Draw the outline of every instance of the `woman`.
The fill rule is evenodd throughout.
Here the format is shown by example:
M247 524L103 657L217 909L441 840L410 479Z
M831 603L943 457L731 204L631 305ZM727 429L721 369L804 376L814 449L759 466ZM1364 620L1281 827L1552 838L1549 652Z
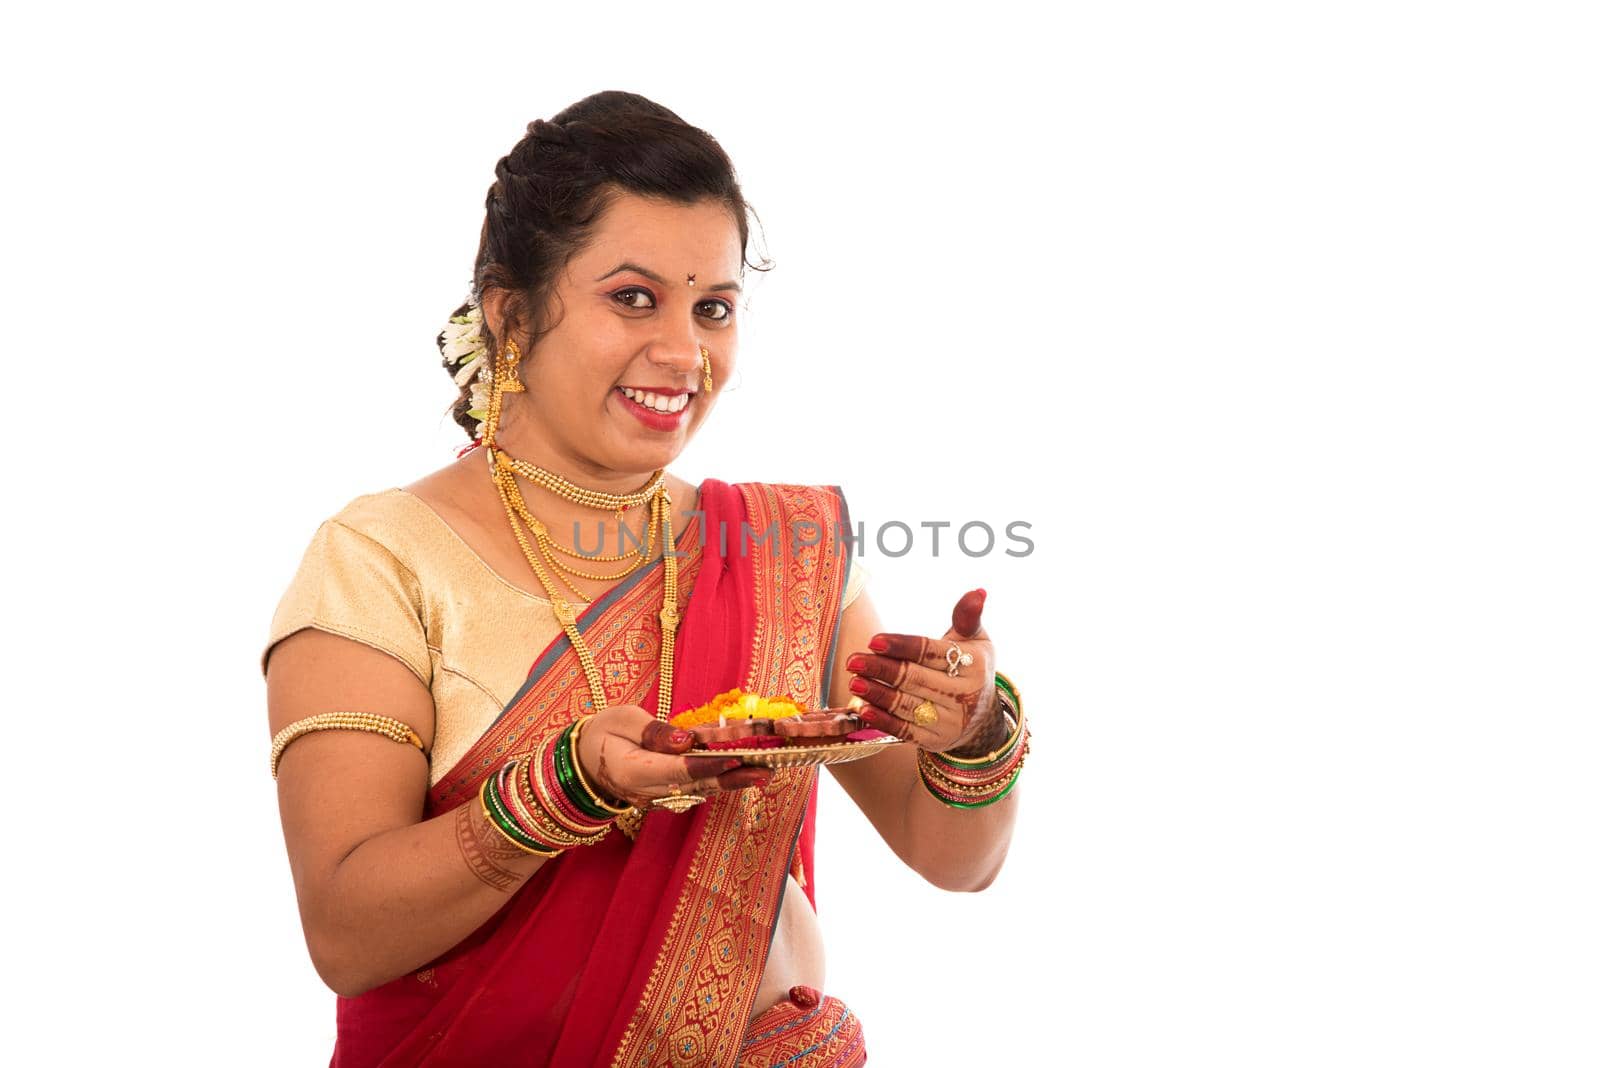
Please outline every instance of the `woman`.
M817 707L855 704L867 725L905 740L869 759L830 768L896 854L938 887L978 891L993 879L1008 845L1027 736L1010 686L996 687L992 649L979 623L983 590L962 596L942 637L884 634L849 557L843 499L833 487L685 482L665 471L706 418L736 359L736 306L748 246L747 210L727 157L711 137L641 96L604 91L537 123L496 169L476 264L474 294L439 340L461 392L453 414L475 440L454 463L407 486L360 497L322 524L275 616L263 659L285 836L308 946L320 975L340 996L334 1065L857 1064L866 1060L860 1024L840 999L823 995L823 958L810 881L817 768L770 769L688 751L693 739L663 720L736 687ZM585 530L599 519L608 533L601 553Z

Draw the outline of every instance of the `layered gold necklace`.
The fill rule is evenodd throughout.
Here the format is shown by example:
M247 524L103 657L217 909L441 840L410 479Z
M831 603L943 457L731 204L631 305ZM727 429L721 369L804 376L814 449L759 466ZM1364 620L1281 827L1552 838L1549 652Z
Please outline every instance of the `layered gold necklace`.
M602 494L586 489L571 494L557 487L560 476L507 456L496 447L488 446L491 472L520 547L550 599L554 613L581 663L597 713L608 706L603 682L592 652L576 627L576 609L557 586L556 578L563 570L575 576L602 582L626 577L647 563L658 540L664 550L665 579L662 606L659 614L661 629L657 718L665 722L670 717L675 634L678 623L678 565L674 551L670 498L659 470L646 489L632 494ZM617 555L614 560L632 557L632 562L623 570L609 574L594 573L563 564L552 549L554 545L544 524L527 509L515 477L531 470L552 481L534 480L567 500L593 508L616 513L620 522L627 509L648 500L649 510L643 546L630 553ZM539 548L531 544L518 520L525 522ZM581 600L582 593L563 577L562 583Z
M494 461L496 481L506 480L510 488L502 497L530 531L544 561L558 580L580 600L587 599L571 579L612 582L625 578L649 562L653 556L656 535L661 523L661 502L665 496L663 471L658 471L644 490L630 494L610 495L579 488L557 475L497 450ZM577 549L569 549L552 538L545 524L528 510L516 486L514 475L520 475L568 500L599 510L615 511L618 526L619 550L623 532L627 531L635 546L631 550L609 555L600 554L605 539L603 527L596 553L590 554ZM641 537L634 539L626 524L626 511L646 502L649 509ZM629 563L619 571L601 572L567 563L564 558L592 563ZM575 527L575 541L582 542Z
M603 681L593 655L576 626L576 609L557 587L556 576L580 601L586 598L566 576L611 582L628 576L649 562L658 543L664 551L665 588L659 617L661 630L657 718L665 723L671 713L675 636L678 623L678 563L673 538L670 495L666 488L664 469L657 470L640 490L617 495L580 487L557 474L506 454L493 442L505 393L524 391L514 369L521 350L508 340L494 371L489 408L484 418L482 446L514 534L531 567L549 597L553 611L582 666L596 713L609 707ZM528 509L516 481L519 475L577 505L617 514L620 532L627 510L649 503L643 542L635 550L609 557L588 556L565 548L551 538L546 525ZM623 570L609 574L591 572L562 562L561 555L599 562L632 561ZM520 519L532 533L537 552L519 523Z

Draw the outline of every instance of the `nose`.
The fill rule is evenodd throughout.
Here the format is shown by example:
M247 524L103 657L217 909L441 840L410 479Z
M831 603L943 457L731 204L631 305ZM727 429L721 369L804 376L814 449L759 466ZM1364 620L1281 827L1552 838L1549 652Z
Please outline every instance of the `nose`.
M698 372L701 366L700 339L697 331L690 325L674 330L664 329L661 335L652 343L648 356L656 365L674 372L689 375Z

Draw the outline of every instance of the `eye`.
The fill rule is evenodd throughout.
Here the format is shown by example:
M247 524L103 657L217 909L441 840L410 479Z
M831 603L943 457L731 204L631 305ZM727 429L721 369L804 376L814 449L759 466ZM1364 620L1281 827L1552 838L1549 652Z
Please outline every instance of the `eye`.
M710 309L710 313L702 312L706 317L715 321L722 321L731 318L733 311L732 307L727 302L720 300L708 300L700 303L699 309Z
M626 307L635 310L644 310L654 307L654 297L649 291L640 287L630 287L613 294L613 298ZM637 299L643 297L646 303L639 303Z

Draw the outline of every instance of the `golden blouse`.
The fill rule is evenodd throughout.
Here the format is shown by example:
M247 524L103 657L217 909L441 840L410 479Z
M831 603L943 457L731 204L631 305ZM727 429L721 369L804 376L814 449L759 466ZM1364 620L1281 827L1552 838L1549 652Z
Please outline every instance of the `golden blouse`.
M490 726L524 682L534 658L562 632L547 599L521 590L494 571L434 510L408 490L394 488L358 497L319 526L273 616L261 661L263 675L274 644L307 626L350 638L396 657L431 691L435 710L435 734L429 772L429 785L436 783ZM848 606L864 586L865 570L854 561L843 597Z

